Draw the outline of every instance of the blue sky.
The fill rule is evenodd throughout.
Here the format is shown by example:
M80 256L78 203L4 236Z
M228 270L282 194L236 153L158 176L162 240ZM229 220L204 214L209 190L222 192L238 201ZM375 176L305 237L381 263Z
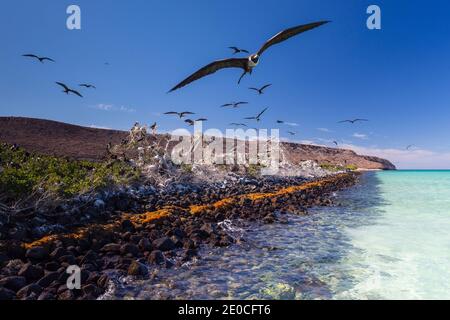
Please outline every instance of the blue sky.
M3 46L0 52L0 116L22 116L51 119L88 126L128 129L134 122L149 123L157 121L163 131L179 128L182 124L178 119L160 115L169 109L194 111L199 116L210 119L206 127L225 129L230 122L242 122L242 118L256 114L264 107L270 107L260 128L274 128L276 119L297 123L298 127L280 126L283 137L289 130L299 132L296 139L327 145L333 140L362 153L387 157L403 168L450 168L450 132L447 127L450 116L450 30L448 20L450 3L444 0L422 1L397 0L393 1L337 0L223 1L207 0L185 1L110 0L34 1L15 0L1 2L0 25ZM324 19L334 22L299 36L272 48L263 55L260 65L237 87L240 70L224 70L171 94L165 93L189 74L211 61L232 56L228 47L233 45L255 51L269 38L284 28ZM64 95L53 81L61 81L73 86L85 82L96 84L98 90L82 90L86 98ZM69 31L66 27L66 8L71 4L80 5L82 12L82 30ZM366 27L366 8L371 4L380 5L382 12L382 30L369 31ZM58 62L41 65L20 56L29 52L53 57ZM237 111L220 109L219 105L236 100L250 101L249 105ZM273 82L266 95L257 96L246 88ZM371 122L352 125L336 124L339 120L356 117L368 118ZM410 143L416 145L411 151L404 150Z

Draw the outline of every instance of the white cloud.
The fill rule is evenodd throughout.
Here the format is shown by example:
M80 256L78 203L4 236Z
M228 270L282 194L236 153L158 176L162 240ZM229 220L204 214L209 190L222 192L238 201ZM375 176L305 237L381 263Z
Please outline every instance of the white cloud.
M92 107L98 110L105 111L112 111L127 112L131 113L136 112L136 110L132 108L124 106L122 106L118 107L112 104L109 104L101 103L94 106Z
M352 136L355 138L366 140L368 139L368 136L365 134L358 133L354 133Z
M114 106L110 104L106 104L100 103L102 104L97 104L94 108L98 109L99 110L108 111L112 110Z
M349 144L345 144L341 146L343 148L352 150L361 155L376 156L390 161L396 165L400 169L450 169L450 152L440 153L424 149L418 149L410 150L390 148L365 147Z
M326 128L317 128L318 131L327 132L328 133L332 132L330 129Z
M299 124L291 122L285 122L284 124L288 126L296 127L300 125Z

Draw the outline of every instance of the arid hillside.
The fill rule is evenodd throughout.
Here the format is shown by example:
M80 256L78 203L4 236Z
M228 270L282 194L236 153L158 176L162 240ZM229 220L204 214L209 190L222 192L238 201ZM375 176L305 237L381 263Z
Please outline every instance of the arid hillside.
M49 155L64 156L77 159L100 160L106 156L108 143L114 144L120 144L122 140L128 138L128 132L123 131L89 128L47 120L13 117L0 117L0 142L5 142L11 144L16 144L30 151ZM371 169L394 170L395 166L387 160L381 158L358 155L350 150L339 149L292 143L282 143L284 158L293 164L307 160L314 160L321 164L326 163L336 165L355 165L362 169ZM162 135L158 139L165 139Z

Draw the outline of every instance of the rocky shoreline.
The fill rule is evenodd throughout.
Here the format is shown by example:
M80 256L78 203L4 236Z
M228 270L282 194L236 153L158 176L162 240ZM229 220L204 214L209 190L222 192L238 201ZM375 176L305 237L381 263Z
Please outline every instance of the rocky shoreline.
M313 180L289 177L246 178L236 176L220 183L208 184L173 184L160 190L153 187L141 187L102 194L92 199L75 199L72 203L62 206L51 215L45 212L32 212L0 222L0 300L16 299L33 300L93 300L101 296L108 288L113 273L143 278L151 277L148 267L174 268L198 256L198 249L203 246L227 247L237 241L218 225L225 220L241 219L263 223L277 223L281 219L277 212L296 214L307 214L308 207L334 205L329 194L356 184L359 173L341 173ZM66 285L68 277L67 268L73 265L79 266L81 270L81 290L69 290Z

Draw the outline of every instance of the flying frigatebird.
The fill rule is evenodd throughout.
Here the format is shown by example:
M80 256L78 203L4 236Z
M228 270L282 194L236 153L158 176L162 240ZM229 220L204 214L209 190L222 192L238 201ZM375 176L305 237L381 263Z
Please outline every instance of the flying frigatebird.
M63 92L67 94L72 93L80 97L83 97L78 91L71 89L66 85L65 84L60 82L57 82L55 83L64 88Z
M249 54L249 51L247 50L238 48L238 47L233 46L228 48L234 51L233 55L234 54L237 54L242 52L245 53Z
M265 108L265 109L261 111L258 115L254 117L248 117L243 119L248 120L257 120L255 121L260 122L261 119L260 119L262 115L266 112L268 108Z
M253 68L257 66L261 56L267 49L276 44L283 42L292 37L307 31L318 27L329 22L330 21L320 21L312 23L298 26L284 30L280 32L270 39L260 48L258 52L245 58L233 58L215 61L200 69L172 88L169 92L172 92L206 76L214 73L221 69L230 68L239 68L244 71L238 81L238 84L247 73L252 73Z
M80 87L84 87L90 89L88 88L96 89L96 86L95 86L91 84L81 83L83 84L79 84Z
M221 106L221 108L228 107L237 108L241 105L249 104L247 103L249 102L230 102L232 103L228 103Z
M32 54L25 54L21 56L25 57L32 58L39 60L42 63L44 63L44 61L56 62L54 60L48 57L40 57L36 55Z
M362 121L366 122L370 120L364 119L354 119L352 120L344 120L337 123L348 123L355 124L357 122L364 122Z
M187 115L191 115L196 114L188 111L180 112L169 111L171 112L167 112L163 114L168 115L176 115L181 119Z
M260 88L251 87L248 89L256 91L260 95L264 94L264 90L273 85L271 84L267 84Z

